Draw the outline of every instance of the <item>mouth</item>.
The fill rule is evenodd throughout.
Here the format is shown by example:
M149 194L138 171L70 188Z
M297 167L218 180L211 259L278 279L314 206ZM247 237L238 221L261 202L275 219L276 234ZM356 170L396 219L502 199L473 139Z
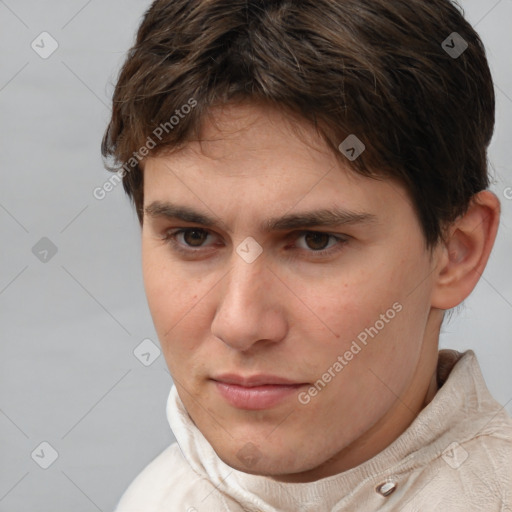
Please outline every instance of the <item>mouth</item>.
M216 388L217 392L232 406L239 409L250 410L261 410L270 408L276 406L285 400L294 396L301 387L311 385L308 383L301 383L297 382L277 376L269 375L257 375L250 377L243 377L232 374L225 374L211 379Z

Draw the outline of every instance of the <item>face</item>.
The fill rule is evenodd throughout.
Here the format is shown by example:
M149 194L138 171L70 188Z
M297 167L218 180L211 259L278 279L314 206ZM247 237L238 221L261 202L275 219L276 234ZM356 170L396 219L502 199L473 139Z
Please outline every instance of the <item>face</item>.
M179 152L147 159L144 169L144 215L142 233L143 276L149 307L171 375L189 415L223 461L240 471L271 476L280 481L311 481L355 466L381 451L408 426L425 403L435 371L438 326L431 310L432 270L436 260L427 252L419 222L405 191L397 182L360 177L343 165L307 124L294 124L303 130L299 136L283 113L253 105L235 106L215 110L215 123L205 122L202 144L192 142Z

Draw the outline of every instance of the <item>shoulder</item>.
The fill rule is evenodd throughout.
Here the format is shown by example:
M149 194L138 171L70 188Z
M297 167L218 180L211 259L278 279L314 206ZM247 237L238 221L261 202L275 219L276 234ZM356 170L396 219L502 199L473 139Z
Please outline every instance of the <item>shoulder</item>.
M194 472L183 456L177 443L173 443L148 464L135 478L123 494L114 512L139 512L143 510L147 512L160 512L163 506L178 506L185 512L187 507L191 508L192 500L197 498L197 492L208 488L207 481L202 477ZM179 509L170 507L170 510Z
M455 511L480 510L488 512L498 512L507 507L512 508L512 419L505 415L499 415L471 438L461 439L454 437L424 471L418 471L422 474L419 478L423 492L414 497L426 506L425 510L451 510Z

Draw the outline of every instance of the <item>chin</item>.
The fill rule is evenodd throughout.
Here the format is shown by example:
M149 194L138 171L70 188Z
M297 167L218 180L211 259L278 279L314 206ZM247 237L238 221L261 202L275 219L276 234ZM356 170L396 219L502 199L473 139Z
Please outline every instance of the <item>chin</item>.
M262 455L259 460L240 460L237 453L235 453L226 458L221 458L226 464L238 471L259 476L271 476L273 477L298 472L302 470L292 467L286 467L286 464L281 460L279 456L274 455L273 459L269 459Z
M219 457L224 463L238 471L255 475L270 476L276 476L285 475L307 471L313 468L314 464L308 466L305 462L303 454L299 450L291 448L284 449L282 445L273 446L266 442L256 444L250 441L242 443L240 441L229 445L225 450L214 447L215 451Z

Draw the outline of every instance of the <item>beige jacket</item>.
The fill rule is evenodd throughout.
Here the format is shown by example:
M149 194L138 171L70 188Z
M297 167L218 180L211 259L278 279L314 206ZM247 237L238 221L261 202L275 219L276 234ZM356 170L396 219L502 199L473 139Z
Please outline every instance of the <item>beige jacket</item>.
M439 356L438 381L441 386L434 398L420 413L409 427L389 446L371 459L348 471L310 483L280 483L268 478L240 472L223 463L189 417L173 385L167 404L167 417L177 440L152 461L134 480L121 498L115 512L276 512L330 512L345 511L466 512L471 511L512 512L512 419L488 391L474 352L470 349L462 354L442 349Z

